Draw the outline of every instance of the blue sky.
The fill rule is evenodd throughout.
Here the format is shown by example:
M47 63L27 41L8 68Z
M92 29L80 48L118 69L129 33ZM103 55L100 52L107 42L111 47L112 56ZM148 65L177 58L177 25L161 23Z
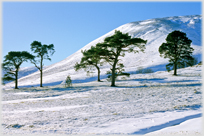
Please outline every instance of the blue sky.
M39 41L43 44L54 44L56 52L51 57L52 61L45 60L44 65L50 65L60 61L71 55L83 47L90 42L116 28L126 23L145 20L155 18L159 18L173 16L196 15L201 15L202 3L200 2L3 2L2 5L3 8L2 13L2 26L3 30L2 32L3 46L2 57L6 55L10 51L27 51L31 53L30 44L35 40ZM23 63L20 67L34 66L32 63Z

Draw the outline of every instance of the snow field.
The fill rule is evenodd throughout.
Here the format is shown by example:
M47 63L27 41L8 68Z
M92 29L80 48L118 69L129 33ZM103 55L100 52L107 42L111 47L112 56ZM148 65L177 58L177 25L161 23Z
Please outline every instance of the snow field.
M128 78L122 80L118 79L116 83L117 87L110 87L110 83L105 79L101 82L96 82L76 83L72 85L74 87L66 88L62 85L43 87L22 88L18 90L4 90L2 94L2 118L3 134L85 134L147 134L154 131L184 122L184 121L200 117L202 112L201 109L202 101L201 78L201 66L188 67L190 68L180 69L178 72L181 76L172 76L171 72L159 72L148 74L133 74ZM201 126L197 125L198 128L191 130L186 134L193 133L200 134ZM160 133L178 133L178 131L165 131Z

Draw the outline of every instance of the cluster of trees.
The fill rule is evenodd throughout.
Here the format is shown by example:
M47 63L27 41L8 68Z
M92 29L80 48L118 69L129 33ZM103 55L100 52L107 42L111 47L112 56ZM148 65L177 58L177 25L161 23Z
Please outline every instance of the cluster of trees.
M15 80L15 89L18 89L18 74L20 67L23 62L27 62L29 61L35 65L35 67L37 67L40 72L40 87L42 87L42 82L43 66L43 62L45 59L50 60L51 60L50 55L53 55L54 51L55 52L53 44L47 45L42 45L41 42L35 41L34 40L31 44L31 50L35 55L30 54L29 52L23 51L14 51L8 52L8 53L5 57L4 55L4 59L2 67L6 72L6 73L3 78L3 81L11 81Z
M76 71L82 68L83 68L87 69L88 67L93 66L98 70L98 81L100 81L100 70L99 65L101 65L104 63L108 63L111 65L111 69L107 73L112 75L108 76L111 78L111 86L115 86L115 79L117 76L124 75L129 75L128 73L124 73L124 69L123 68L124 66L120 61L119 57L123 57L125 56L125 52L135 52L144 51L145 47L145 45L147 41L140 38L130 38L132 37L127 34L129 33L124 34L121 32L116 30L114 35L110 36L111 37L106 37L102 43L97 43L95 47L93 46L88 50L82 51L83 55L81 59L80 63L76 63L75 68Z
M115 86L115 80L117 76L126 75L124 76L129 76L129 73L125 73L123 68L124 66L120 61L119 57L124 57L126 52L130 53L131 52L137 53L140 51L144 52L145 48L145 45L148 41L140 38L132 38L128 34L128 33L123 34L122 32L116 30L114 35L105 38L104 42L96 44L95 48L93 45L89 50L87 50L81 51L83 55L80 62L75 64L75 70L77 71L80 69L85 69L88 73L90 68L94 67L97 69L98 73L98 81L100 81L100 68L99 66L103 65L105 63L109 63L111 67L110 71L106 72L108 73L111 80L111 86ZM177 68L180 68L193 65L195 60L192 56L193 50L194 50L191 46L191 40L186 37L186 34L180 31L176 30L170 33L169 33L166 39L166 43L162 43L162 44L159 48L160 57L169 58L169 64L166 65L166 69L169 71L173 69L174 71L174 75L177 75Z
M108 63L111 67L110 71L107 71L108 76L111 80L111 86L115 86L115 79L119 76L129 76L129 73L124 73L124 65L120 61L119 57L124 57L126 52L131 53L131 52L135 53L144 52L147 41L143 39L139 38L133 38L127 33L123 33L116 30L114 35L105 38L102 43L97 43L96 46L93 46L88 50L81 51L83 55L80 62L75 64L74 68L77 72L80 69L85 69L89 73L92 68L96 68L98 72L98 81L100 81L100 68L103 64ZM3 65L3 69L7 71L2 80L15 80L15 89L18 89L18 72L21 64L26 61L30 61L32 63L37 67L40 72L40 87L42 87L43 67L43 59L51 60L50 55L53 55L55 51L53 44L47 45L42 45L41 42L35 41L31 44L31 51L37 55L33 55L28 52L24 51L21 52L19 51L14 52L14 51L9 52L4 58ZM169 71L173 69L174 71L174 75L177 75L177 68L180 68L193 65L195 60L192 56L193 50L194 50L191 46L191 40L187 38L185 33L176 30L170 33L169 33L166 39L166 43L162 43L158 50L161 56L169 59L169 64L166 65L166 69ZM66 81L69 87L71 84L71 79L69 76Z

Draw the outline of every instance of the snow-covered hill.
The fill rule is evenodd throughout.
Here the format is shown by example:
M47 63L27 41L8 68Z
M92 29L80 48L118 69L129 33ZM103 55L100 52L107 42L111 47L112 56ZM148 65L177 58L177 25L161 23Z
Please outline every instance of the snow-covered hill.
M26 67L20 68L18 75L18 78L20 78L31 74L39 70L34 66L32 67ZM2 76L7 73L3 70L2 72ZM3 83L7 83L11 81L6 81Z
M103 42L104 38L113 35L115 30L119 30L124 33L128 33L133 37L138 37L148 41L146 45L145 53L136 53L138 54L130 53L126 53L125 57L121 58L123 63L124 63L126 72L134 73L140 67L146 68L150 68L154 71L158 71L165 70L165 66L168 62L168 59L161 58L158 51L159 46L164 42L167 35L171 32L175 30L180 30L186 33L188 38L192 40L192 46L194 49L193 55L197 58L199 63L201 60L202 49L201 42L201 23L202 17L199 15L190 15L192 16L187 16L171 17L151 19L143 21L133 22L125 24L115 29L100 37L86 45L81 49L80 49L75 53L63 60L59 62L52 65L46 67L43 72L43 85L52 85L61 84L65 79L67 75L70 75L74 83L78 82L91 81L96 80L97 73L96 72L91 75L93 77L88 77L85 71L82 70L77 72L74 71L74 66L76 62L79 62L82 56L81 50L89 49L92 45L93 46L99 42ZM38 86L40 82L40 76L38 71L26 76L19 79L19 86ZM106 77L105 73L110 68L108 64L101 67L101 75L102 79ZM15 83L9 83L4 87L13 87Z
M30 67L24 67L20 68L19 72L18 73L18 77L19 79L23 77L31 74L38 71L38 69L34 66ZM7 73L3 70L2 72L2 76ZM3 83L8 83L12 81L6 81ZM47 66L43 67L46 68L46 67Z

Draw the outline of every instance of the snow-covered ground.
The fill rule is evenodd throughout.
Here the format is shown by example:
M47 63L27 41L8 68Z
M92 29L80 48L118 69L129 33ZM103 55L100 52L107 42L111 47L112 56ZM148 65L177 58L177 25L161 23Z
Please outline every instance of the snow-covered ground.
M14 91L14 82L8 83L2 87L2 126L3 134L60 134L120 134L131 135L135 134L140 135L187 134L191 134L196 135L201 133L202 128L201 124L202 116L202 79L201 74L203 68L199 65L178 70L178 76L172 76L173 72L166 72L165 66L168 62L168 59L161 58L157 48L164 42L167 35L174 30L180 30L186 33L188 38L192 40L192 46L194 49L193 56L197 58L199 63L202 59L201 28L201 15L193 15L187 16L160 18L128 23L117 28L100 37L86 45L75 53L61 61L52 65L45 67L43 71L43 88L38 87L40 82L40 74L35 67L21 68L18 84L20 89ZM117 87L110 87L110 83L107 79L106 72L111 69L108 64L101 66L101 76L102 82L97 82L97 71L93 71L88 77L85 70L81 70L76 72L73 67L82 58L81 50L88 49L98 43L103 41L104 38L113 34L115 30L119 30L124 33L128 33L133 37L138 37L148 41L146 45L145 53L126 53L125 56L120 58L125 67L125 72L132 74L127 78L119 78L116 82ZM73 82L73 86L69 88L65 88L63 84L68 74L70 75ZM139 68L147 68L153 70L155 73L143 74L136 74Z
M74 83L72 87L68 88L64 88L63 84L53 86L39 87L21 88L17 90L12 89L8 90L3 90L2 95L2 120L3 134L89 134L87 135L96 134L133 134L137 135L164 134L201 134L202 128L201 119L202 121L202 86L201 88L202 79L201 75L202 71L202 67L199 65L178 70L178 76L173 76L172 72L160 71L154 73L144 74L131 74L130 78L118 79L116 82L117 87L110 87L110 83L104 77L103 82L91 81L84 79L84 83Z

